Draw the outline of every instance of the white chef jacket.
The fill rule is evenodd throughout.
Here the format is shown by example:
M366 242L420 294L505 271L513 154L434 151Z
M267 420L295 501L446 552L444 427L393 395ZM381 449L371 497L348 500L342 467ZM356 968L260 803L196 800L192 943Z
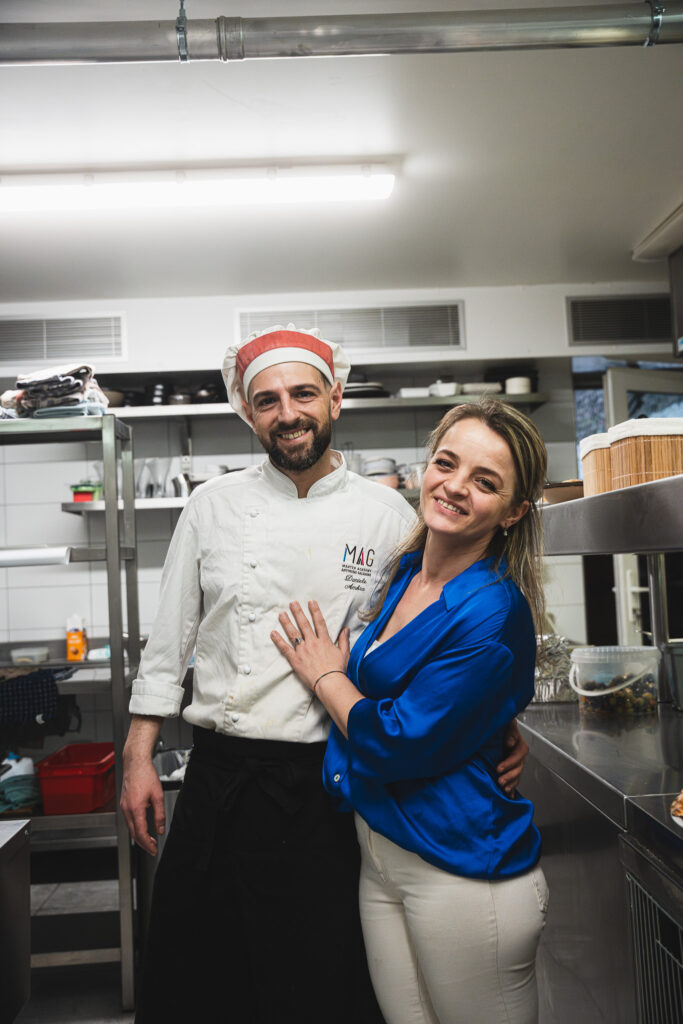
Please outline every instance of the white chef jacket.
M266 459L261 465L213 479L192 492L173 535L163 571L157 616L133 686L130 713L170 717L179 715L186 671L194 650L193 696L182 716L190 723L228 735L298 742L326 740L330 722L323 707L292 672L270 638L270 631L281 628L277 617L293 600L318 602L334 639L345 625L350 628L352 644L363 626L356 613L367 606L388 555L414 524L414 511L398 493L348 471L342 454L334 452L336 469L312 485L306 498L298 498L295 484Z

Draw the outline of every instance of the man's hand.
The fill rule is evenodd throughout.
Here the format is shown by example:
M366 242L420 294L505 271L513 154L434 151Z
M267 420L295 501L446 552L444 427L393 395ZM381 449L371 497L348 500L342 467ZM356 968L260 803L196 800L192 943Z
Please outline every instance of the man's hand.
M157 852L157 840L148 833L147 810L151 805L153 811L154 829L157 834L163 834L165 827L165 816L163 790L152 760L152 754L161 726L161 719L134 716L123 752L124 770L121 799L121 807L132 837L141 848L154 857Z
M510 797L514 792L520 780L526 758L529 752L529 746L520 734L517 722L513 719L508 725L505 731L503 743L507 756L497 766L499 784Z

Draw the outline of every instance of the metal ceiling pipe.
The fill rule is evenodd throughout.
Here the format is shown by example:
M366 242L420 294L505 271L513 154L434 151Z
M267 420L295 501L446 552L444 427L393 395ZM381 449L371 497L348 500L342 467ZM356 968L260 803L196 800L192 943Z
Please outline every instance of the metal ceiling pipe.
M683 0L648 0L644 2L590 7L533 8L514 11L481 11L409 14L316 16L244 19L228 18L189 20L180 32L176 22L137 21L127 22L11 24L0 25L0 64L60 64L168 62L179 61L186 48L189 61L260 59L267 58L451 52L474 50L577 48L615 46L646 46L683 42Z

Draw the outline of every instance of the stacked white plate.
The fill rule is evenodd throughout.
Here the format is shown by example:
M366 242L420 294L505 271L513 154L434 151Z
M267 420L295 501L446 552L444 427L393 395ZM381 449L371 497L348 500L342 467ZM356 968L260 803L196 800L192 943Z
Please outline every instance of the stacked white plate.
M500 382L471 382L462 384L462 393L467 394L501 393L502 389L502 386Z

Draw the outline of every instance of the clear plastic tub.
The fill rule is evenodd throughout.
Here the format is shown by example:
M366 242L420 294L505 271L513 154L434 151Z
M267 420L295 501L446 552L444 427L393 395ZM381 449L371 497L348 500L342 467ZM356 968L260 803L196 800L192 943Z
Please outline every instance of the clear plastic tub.
M634 716L654 713L657 705L657 675L661 654L657 648L649 647L587 647L575 648L571 653L570 685L579 695L581 713L608 717L622 715Z

